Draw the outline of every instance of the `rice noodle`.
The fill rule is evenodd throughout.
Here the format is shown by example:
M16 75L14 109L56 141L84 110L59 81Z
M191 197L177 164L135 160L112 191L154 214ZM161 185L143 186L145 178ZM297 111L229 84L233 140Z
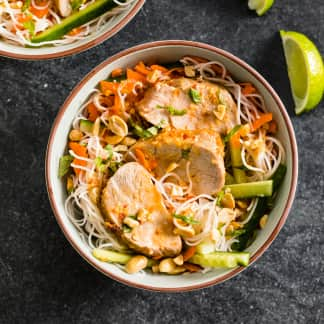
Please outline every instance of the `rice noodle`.
M187 161L185 168L185 179L181 178L174 169L158 178L152 175L151 180L162 197L164 205L173 216L174 227L180 232L183 240L187 246L195 246L205 240L211 240L216 251L231 251L232 243L239 241L231 231L234 221L239 228L249 222L255 211L259 198L251 199L248 207L232 209L220 207L218 203L219 197L215 195L201 194L196 196L193 192L193 180L190 173L190 161ZM105 149L101 137L86 133L79 143L87 146L88 158L81 157L70 151L73 157L87 162L87 166L71 165L83 171L73 177L73 183L75 190L67 199L65 209L71 220L79 232L83 240L92 248L96 247L120 250L125 248L107 228L100 210L91 200L89 196L89 179L99 183L103 182L104 175L96 170L96 158L106 159L110 153ZM261 128L247 134L240 139L242 164L247 170L247 180L252 181L269 179L285 159L285 151L279 140L267 134L266 130ZM255 93L246 95L242 93L241 86L232 79L222 63L215 61L202 63L190 57L185 57L180 61L185 65L191 65L200 78L222 85L230 92L237 106L236 122L241 125L246 124L252 125L262 114L267 112L264 100L260 94ZM101 113L100 120L104 125L109 126L107 122L112 113L111 107L105 107L102 103L102 94L96 88L89 93L88 101L79 109L72 126L78 130L89 103L93 103ZM115 144L112 151L111 162L123 163L131 160L139 162L135 154L124 145ZM116 94L120 102L120 109L121 115L126 121L129 116L127 109L127 96L122 83L118 86ZM131 96L137 96L144 86L142 82L136 82L131 92ZM243 215L247 216L243 219L239 218ZM219 68L216 73L214 66ZM186 222L182 217L188 217ZM190 235L184 233L195 233ZM206 267L205 271L210 271Z
M38 43L34 43L30 41L30 33L28 29L20 30L14 26L22 26L17 20L15 16L26 13L31 17L31 21L35 24L35 32L40 32L44 31L49 27L60 23L62 20L58 14L57 14L53 0L49 0L45 5L37 5L36 0L31 0L32 7L38 10L44 10L49 8L47 15L42 18L37 17L34 13L27 9L25 12L21 8L17 9L11 7L20 1L13 1L9 3L8 0L2 0L0 1L3 5L0 16L0 37L5 41L12 44L18 44L22 46L40 47L45 46L59 46L69 44L81 40L85 40L91 37L102 29L109 23L113 24L118 17L125 13L136 0L127 0L123 2L117 0L113 0L118 6L97 18L83 25L83 27L77 35L66 35L60 39L52 41L46 41ZM79 10L82 10L95 1L92 0L82 4Z

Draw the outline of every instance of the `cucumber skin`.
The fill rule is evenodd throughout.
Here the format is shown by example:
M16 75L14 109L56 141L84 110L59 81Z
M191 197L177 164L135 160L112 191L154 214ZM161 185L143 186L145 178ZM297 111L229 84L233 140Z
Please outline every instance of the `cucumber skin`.
M32 38L30 42L37 43L51 41L59 39L75 28L81 26L86 23L98 17L107 11L117 6L117 4L112 0L98 0L86 8L73 14L66 18L61 21L61 23L57 24Z
M246 230L244 233L237 237L238 241L232 244L231 248L236 251L242 251L246 249L248 245L249 241L253 234L253 233L257 228L261 218L266 212L269 208L269 201L272 200L272 197L267 197L263 198L258 198L257 206L252 217L248 223L242 228ZM278 168L274 174L271 178L273 182L273 191L276 193L280 186L285 176L287 168L284 164L280 164Z
M188 261L199 265L203 267L226 268L233 268L240 265L245 266L249 265L249 260L250 254L246 252L212 252L214 253L204 254L205 255L200 254L196 254Z
M242 183L230 185L225 186L225 190L226 188L230 189L232 194L234 198L242 199L246 198L261 197L268 197L272 195L273 191L273 182L272 180L268 180L266 181L252 182Z
M267 198L258 198L258 200L257 205L253 214L251 218L247 224L242 228L246 230L246 231L238 237L237 236L238 241L232 244L231 248L236 251L243 251L248 245L250 239L254 231L257 227L261 218L265 213L267 209L268 205L267 202Z
M103 262L115 263L122 264L126 264L131 258L135 256L135 255L109 250L99 249L100 248L97 248L93 249L92 254L95 258ZM150 259L148 258L147 268L150 268L158 263L156 260Z

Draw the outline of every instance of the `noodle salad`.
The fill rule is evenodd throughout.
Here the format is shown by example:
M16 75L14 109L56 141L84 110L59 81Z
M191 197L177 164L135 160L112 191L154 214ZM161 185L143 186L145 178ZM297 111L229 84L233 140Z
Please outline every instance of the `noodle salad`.
M66 183L68 195L65 204L66 213L84 241L97 259L115 264L131 274L148 269L154 273L178 274L188 272L206 271L218 267L229 268L248 265L250 256L246 249L253 241L258 231L265 227L270 212L277 192L286 172L284 147L276 136L278 126L271 113L267 109L263 98L253 84L235 82L223 64L198 57L188 56L172 64L165 65L138 63L132 68L117 68L90 93L87 101L79 110L73 122L69 136L67 154L60 158L59 173Z
M78 40L86 39L103 28L107 23L115 20L133 4L137 0L16 0L0 0L0 35L1 39L9 43L24 46L34 47L47 46L56 46L73 43Z

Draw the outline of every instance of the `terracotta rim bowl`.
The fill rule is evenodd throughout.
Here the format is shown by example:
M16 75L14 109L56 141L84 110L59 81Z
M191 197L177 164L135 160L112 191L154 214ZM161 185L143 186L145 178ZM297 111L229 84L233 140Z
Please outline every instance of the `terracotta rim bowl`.
M111 57L92 70L74 89L61 108L54 123L49 139L46 157L46 181L49 198L56 219L66 237L77 252L89 263L95 268L111 278L130 286L151 290L169 292L176 292L187 291L211 286L222 282L234 276L244 270L244 267L238 267L233 269L217 270L203 274L193 274L178 276L156 275L149 274L140 276L128 275L113 265L101 262L94 258L85 244L81 241L65 213L62 205L66 196L62 182L57 175L59 157L63 154L69 129L78 107L87 97L87 91L95 86L100 79L106 78L111 70L117 66L122 67L131 66L140 60L154 59L160 62L167 61L168 57L179 58L185 55L194 55L222 61L236 79L253 82L265 99L268 109L274 113L274 117L279 126L278 136L285 146L286 154L287 174L277 196L276 203L271 213L266 227L260 232L255 241L248 249L251 253L250 264L256 261L267 249L278 234L285 222L293 202L297 184L298 164L297 146L292 125L285 108L279 97L266 80L249 65L235 56L221 49L202 43L178 40L169 40L142 44L123 51Z
M55 46L28 48L18 45L7 44L7 43L0 39L0 56L3 56L15 59L28 60L42 60L60 58L79 53L96 46L115 35L133 19L145 3L145 0L138 0L132 4L131 3L129 10L122 13L120 17L108 27L93 34L87 40L79 40L71 44Z

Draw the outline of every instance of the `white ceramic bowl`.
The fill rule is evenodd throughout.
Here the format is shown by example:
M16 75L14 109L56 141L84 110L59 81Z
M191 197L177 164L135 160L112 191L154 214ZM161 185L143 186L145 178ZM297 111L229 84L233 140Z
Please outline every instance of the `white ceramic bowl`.
M284 106L276 93L263 77L250 66L233 55L220 49L205 44L186 41L162 41L140 45L124 51L108 59L89 73L72 92L59 112L52 129L49 140L46 159L46 177L48 193L54 213L63 232L72 245L84 259L97 269L106 275L120 282L136 287L160 291L183 291L201 288L216 284L232 277L242 271L245 267L238 267L234 269L218 269L204 274L198 273L175 276L170 276L161 274L129 275L112 264L101 262L92 256L88 247L80 238L76 230L64 212L64 202L66 198L65 184L57 177L59 161L64 152L71 123L82 103L86 101L90 89L95 88L99 81L105 79L114 68L121 67L132 67L139 61L174 62L186 55L193 55L219 61L224 64L233 76L238 80L251 82L255 85L263 96L267 107L273 114L279 129L278 136L285 148L286 152L287 173L266 226L258 235L254 242L248 249L251 253L251 263L257 260L268 247L278 234L287 217L293 201L297 182L298 159L296 142L292 125Z
M138 0L133 2L126 11L124 11L113 20L106 23L105 26L98 31L90 35L86 38L69 44L57 46L48 46L31 48L10 44L4 41L0 37L0 55L16 59L31 60L40 60L57 58L72 55L86 50L97 45L111 37L121 30L127 23L131 21L144 4L146 0Z

